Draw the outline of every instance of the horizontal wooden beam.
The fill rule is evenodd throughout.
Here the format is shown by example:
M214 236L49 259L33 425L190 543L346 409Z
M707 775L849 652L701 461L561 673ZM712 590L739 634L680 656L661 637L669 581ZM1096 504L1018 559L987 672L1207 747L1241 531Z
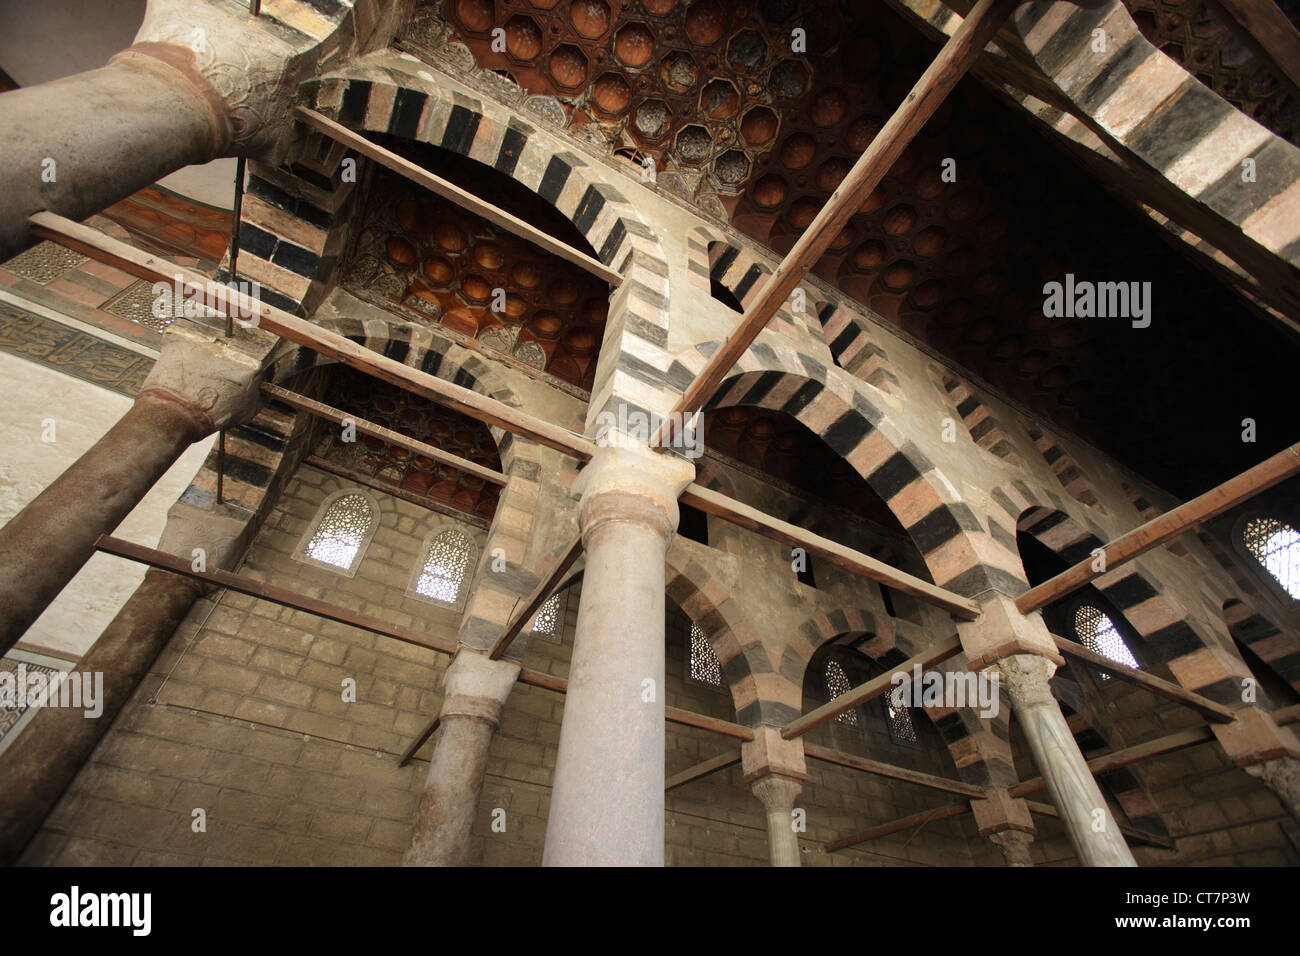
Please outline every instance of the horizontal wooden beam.
M976 602L923 580L817 534L771 516L722 494L692 483L679 498L682 502L707 513L720 517L738 526L792 546L800 547L849 571L879 582L949 612L961 620L974 620L980 615L980 607Z
M1089 759L1086 763L1094 777L1156 756L1213 741L1215 737L1211 729L1204 726L1181 731L1160 738ZM1041 776L1021 783L1008 789L1012 797L1025 797L1046 790L1046 783Z
M1174 849L1174 841L1168 837L1162 837L1116 821L1118 827L1123 835L1132 840L1166 849ZM1026 801L1028 809L1034 813L1059 819L1059 812L1056 807L1050 804L1034 801Z
M843 837L828 842L823 846L827 853L849 848L882 837L917 827L933 821L959 816L971 812L971 807L969 801L961 801L913 814Z
M218 569L199 571L194 569L191 560L111 536L103 535L96 540L96 550L211 584L262 600L303 611L320 617L441 653L452 655L457 647L457 641L440 638L399 625L390 623L359 612L251 578Z
M1097 556L1086 558L1065 571L1025 592L1016 601L1017 609L1026 614L1046 606L1128 561L1159 546L1300 472L1300 443L1296 443L1266 460L1205 493L1155 518L1103 546L1104 570L1096 570Z
M236 289L216 283L201 274L147 253L86 226L48 212L40 212L28 217L35 235L51 239L100 261L141 277L173 284L180 275L182 294L224 314L244 315L241 320L375 377L425 397L467 415L581 459L590 459L597 448L593 442L564 428L541 420L496 400L404 364L285 311L247 297Z
M623 281L622 275L599 260L558 239L370 140L364 136L307 107L298 106L295 117L301 122L377 162L419 185L447 199L544 250L580 267L616 287Z
M735 331L718 348L678 402L667 422L682 421L702 408L750 345L866 200L944 99L970 68L1019 0L979 0L875 137L746 308ZM671 435L664 425L651 445L655 447L671 443Z
M931 789L973 798L986 798L988 793L986 788L908 769L820 746L804 741L804 749L806 756L869 773L914 784Z
M294 408L340 425L350 422L357 432L379 438L388 443L450 466L499 486L504 486L509 479L501 472L486 467L432 445L404 435L342 410L317 401L287 389L268 383L262 385L262 392L268 396Z
M492 660L500 659L524 627L533 617L558 586L569 569L583 553L582 538L578 535L557 560L548 574L534 589L522 608L513 614L504 631L491 648L489 655Z
M905 675L905 683L911 681L913 667L918 665L924 670L959 653L962 647L955 635L925 650L884 673L838 696L831 701L803 715L781 728L782 738L793 739L825 723L846 712L890 691L895 684L894 678L897 673Z
M696 765L686 769L668 778L665 783L665 793L711 774L739 763L742 759L739 750L733 750L708 759Z
M1277 71L1284 75L1293 89L1300 89L1300 31L1273 0L1210 0L1211 7L1227 21L1230 29L1235 24L1243 34L1246 43L1261 50Z
M1194 710L1213 723L1230 723L1236 719L1236 714L1229 708L1166 680L1116 662L1077 643L1053 634L1053 638L1058 649L1063 653L1146 689L1157 695Z

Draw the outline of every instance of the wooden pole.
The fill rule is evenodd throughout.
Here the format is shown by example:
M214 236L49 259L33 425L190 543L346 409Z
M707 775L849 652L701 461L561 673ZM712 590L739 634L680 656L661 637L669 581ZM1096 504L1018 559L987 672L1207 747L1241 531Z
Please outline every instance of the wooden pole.
M494 660L500 659L521 631L523 627L535 614L559 585L561 580L582 553L582 540L579 534L558 559L548 575L535 588L522 608L513 615L504 631L491 648L489 657Z
M614 287L620 286L623 276L605 264L442 178L315 111L299 105L296 109L297 119L332 139L349 147L431 191L549 252L588 271Z
M1086 762L1091 773L1095 776L1137 763L1148 758L1213 741L1215 737L1212 730L1206 726L1177 732L1154 740L1090 759ZM1039 777L1021 783L1009 789L1011 797L1024 797L1044 791L1047 783Z
M822 208L743 313L739 326L714 354L674 407L675 414L667 418L650 446L659 447L671 443L670 422L682 421L702 409L730 370L863 203L957 83L963 77L1020 0L979 0Z
M667 779L665 783L665 793L672 790L721 770L739 763L742 759L739 751L730 751L706 760L694 766L680 772Z
M1162 697L1194 710L1213 723L1230 723L1236 719L1236 714L1231 709L1173 683L1136 669L1120 664L1092 651L1077 643L1053 634L1052 636L1057 647L1063 653L1144 688Z
M804 749L806 756L873 774L914 784L932 789L973 798L987 798L988 792L986 788L892 765L805 742Z
M379 438L393 445L404 448L422 456L444 463L496 485L504 486L509 478L502 473L485 467L426 443L381 426L341 410L272 384L262 384L262 390L266 395L292 407L340 425L350 422L357 432Z
M1246 43L1261 50L1277 70L1284 75L1294 89L1300 89L1300 31L1273 0L1209 0L1211 7L1231 24L1235 22L1245 36Z
M1104 546L1102 555L1086 558L1060 574L1028 590L1016 600L1017 609L1026 614L1046 606L1126 562L1181 535L1193 527L1222 513L1300 472L1300 443L1295 443L1259 464L1198 497L1135 528ZM1103 571L1094 570L1099 556L1104 558Z
M434 717L405 750L399 759L397 766L401 767L405 765L428 739L433 735L440 723L440 717Z
M923 811L844 837L826 843L824 847L827 853L847 848L888 835L926 824L933 821L962 815L971 812L970 802L962 801Z
M961 649L960 642L955 636L923 651L886 672L838 696L831 701L799 717L782 728L780 733L784 739L793 739L849 710L885 693L893 687L895 674L904 674L906 682L912 680L912 668L917 665L924 669L930 667L959 653Z
M732 498L693 483L680 496L681 502L724 519L738 526L792 546L803 547L811 553L857 574L888 585L892 588L949 612L961 620L974 620L980 615L980 607L976 602L930 583L805 529L765 514Z

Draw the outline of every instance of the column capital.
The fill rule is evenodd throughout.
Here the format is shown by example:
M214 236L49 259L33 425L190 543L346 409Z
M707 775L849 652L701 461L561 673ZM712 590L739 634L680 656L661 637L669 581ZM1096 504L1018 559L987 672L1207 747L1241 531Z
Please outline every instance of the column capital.
M1034 833L1021 830L1006 829L988 835L988 839L1002 850L1004 858L1009 866L1023 866L1028 867L1033 865L1029 848L1034 841L1035 837Z
M1011 655L1022 654L1038 655L1060 666L1064 661L1038 611L1026 616L1018 610L1012 598L998 593L994 593L981 603L981 615L973 621L958 624L957 628L962 647L968 656L971 669L981 669Z
M521 670L520 663L507 660L492 660L484 653L462 645L457 650L444 678L444 698L439 714L441 720L450 717L465 717L485 721L494 728L499 724L501 712Z
M656 452L618 433L612 433L575 481L574 490L581 494L579 520L585 547L590 547L589 538L601 527L612 522L630 522L650 526L667 541L676 528L679 516L677 498L695 476L694 465L670 454Z
M262 403L260 387L274 340L260 333L255 337L238 336L227 338L181 321L170 326L164 334L160 357L146 379L140 393L178 405L194 418L199 427L207 434L241 424L255 416Z
M803 781L773 773L757 778L751 782L751 790L769 812L791 810L802 789Z
M779 728L760 727L755 730L755 740L742 743L741 748L743 778L746 783L753 783L771 775L783 777L793 781L807 780L806 764L802 737L787 740L782 737Z
M998 660L994 666L1002 676L1002 685L1011 696L1012 702L1017 708L1045 704L1057 705L1048 683L1058 664L1034 654L1014 654Z

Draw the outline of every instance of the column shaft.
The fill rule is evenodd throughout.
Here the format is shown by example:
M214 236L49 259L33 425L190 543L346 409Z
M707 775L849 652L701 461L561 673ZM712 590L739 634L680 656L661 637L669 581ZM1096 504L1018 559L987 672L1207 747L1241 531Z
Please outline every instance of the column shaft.
M1001 660L998 665L1012 699L1016 716L1024 732L1036 762L1081 863L1087 866L1137 866L1049 688L1048 680L1055 666L1050 660L1034 655L1017 654Z
M630 520L605 520L585 535L586 565L564 712L543 861L545 866L663 865L664 762L665 576L666 535L664 529Z
M764 804L769 844L770 865L774 867L801 867L801 855L793 817L794 803L802 787L801 781L770 774L753 782L752 787L754 794Z
M6 158L0 166L0 260L9 258L28 241L27 217L42 208L79 221L184 166L210 161L224 149L230 137L222 103L197 91L211 87L183 58L165 45L155 44L152 56L122 55L103 68L0 95L0 127L6 130ZM156 57L168 57L176 63L168 65Z
M97 536L112 532L184 451L211 429L211 421L202 410L174 393L157 390L142 391L131 409L95 444L0 530L0 654L9 649L91 557Z
M67 788L205 588L205 584L153 568L76 667L76 673L103 674L102 714L89 719L81 709L43 707L0 758L0 865L12 865Z

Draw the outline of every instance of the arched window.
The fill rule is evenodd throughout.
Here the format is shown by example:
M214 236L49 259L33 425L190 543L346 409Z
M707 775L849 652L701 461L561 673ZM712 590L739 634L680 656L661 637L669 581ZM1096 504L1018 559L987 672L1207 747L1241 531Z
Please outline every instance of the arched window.
M889 722L890 737L896 742L903 742L917 745L918 741L915 727L913 723L910 711L906 705L893 705L890 694L886 694L884 699L886 712Z
M371 498L364 493L354 491L337 493L322 505L312 530L301 545L297 556L304 560L336 569L350 575L356 571L365 548L377 526L378 510Z
M1276 518L1253 518L1245 524L1242 534L1243 542L1249 551L1277 581L1292 598L1300 599L1300 534L1292 527Z
M462 605L465 592L465 580L476 550L471 538L457 529L448 529L426 540L425 558L411 589L414 595L432 603L458 608Z
M692 623L689 638L690 651L689 670L691 679L715 687L722 687L722 673L720 663L704 632L698 624Z
M825 681L829 700L833 700L852 689L852 685L840 664L833 659L828 661L826 666ZM835 716L834 721L857 728L861 725L856 707Z
M558 644L563 626L562 613L563 608L562 599L562 592L557 591L547 598L535 615L530 633L544 640Z
M1083 605L1078 608L1075 614L1075 630L1082 644L1090 650L1111 660L1136 669L1139 664L1126 645L1109 617L1097 608L1089 605ZM1102 679L1108 679L1110 675L1102 674Z

